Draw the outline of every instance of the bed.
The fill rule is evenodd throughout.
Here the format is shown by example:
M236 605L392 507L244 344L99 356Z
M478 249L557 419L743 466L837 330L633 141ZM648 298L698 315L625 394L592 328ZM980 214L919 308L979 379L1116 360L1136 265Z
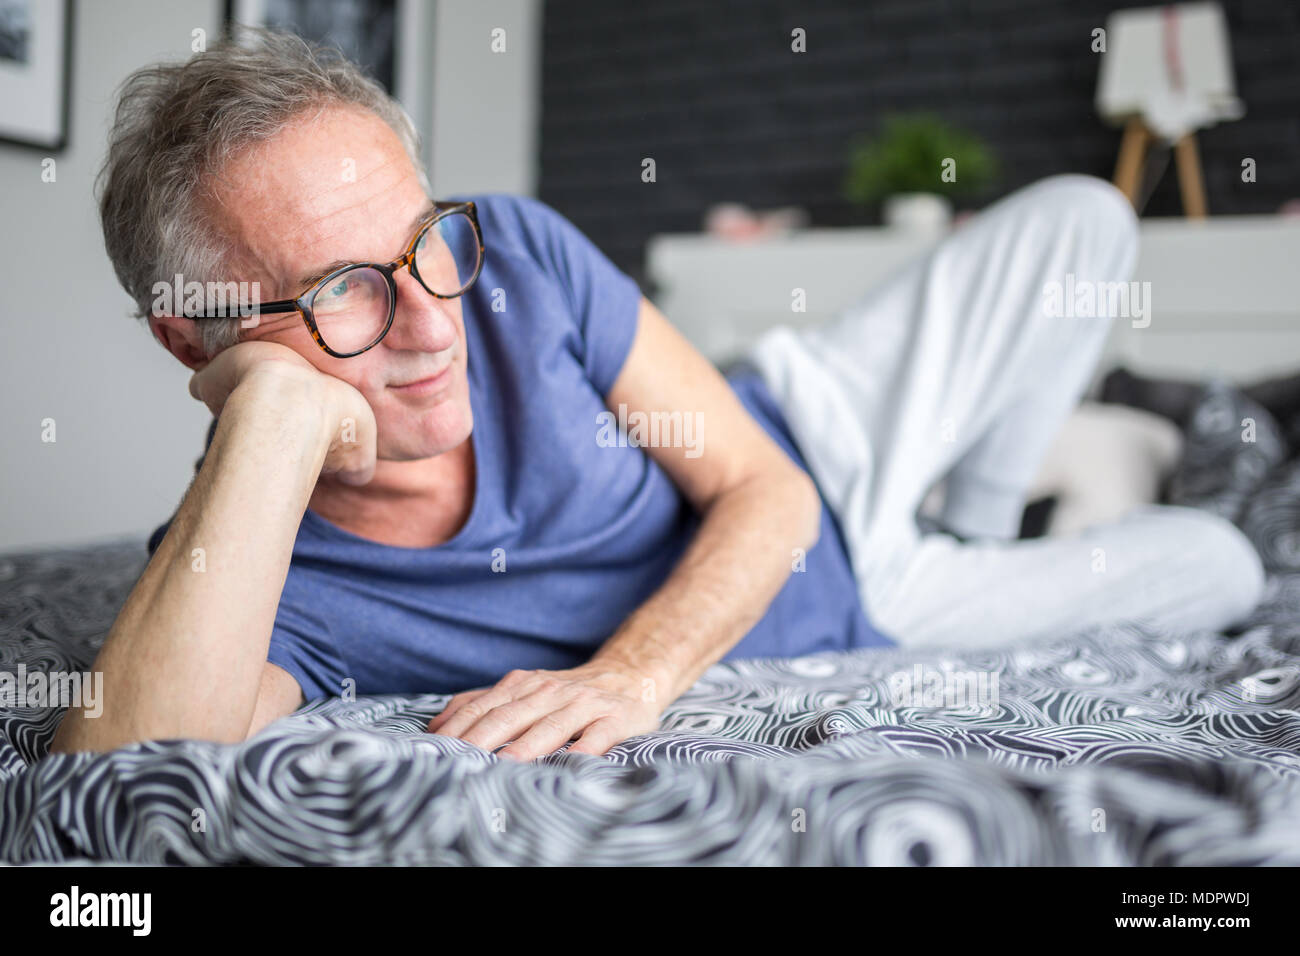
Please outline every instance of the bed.
M996 652L872 650L717 665L665 712L659 731L628 740L603 757L558 753L527 765L503 761L460 741L424 732L448 698L440 695L315 700L238 746L175 739L133 745L108 754L46 755L62 712L47 707L0 707L0 861L75 863L90 861L186 864L548 864L1221 865L1300 864L1300 467L1292 422L1280 422L1238 390L1217 382L1203 389L1185 426L1185 455L1167 498L1224 513L1242 526L1264 556L1270 579L1263 605L1234 633L1168 633L1117 625ZM144 537L84 547L0 556L0 672L86 670L145 562ZM971 674L995 679L996 695L962 701L905 691ZM1249 416L1257 422L1256 441L1242 442L1239 423Z

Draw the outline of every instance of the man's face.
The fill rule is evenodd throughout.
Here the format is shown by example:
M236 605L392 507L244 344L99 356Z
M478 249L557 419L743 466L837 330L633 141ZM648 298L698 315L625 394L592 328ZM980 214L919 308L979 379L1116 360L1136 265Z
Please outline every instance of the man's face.
M261 302L296 297L308 289L301 279L325 273L336 262L362 261L387 263L405 251L414 234L412 223L430 204L398 136L380 119L365 111L332 108L293 125L267 143L236 158L221 173L214 215L245 252L235 277L245 281L260 280ZM403 461L430 457L462 444L472 429L461 299L434 299L404 267L395 274L398 295L393 325L380 344L357 356L338 360L319 349L298 313L260 316L258 326L241 331L241 340L271 340L293 349L324 373L352 384L366 399L376 415L379 459ZM438 381L415 389L400 387L433 377Z

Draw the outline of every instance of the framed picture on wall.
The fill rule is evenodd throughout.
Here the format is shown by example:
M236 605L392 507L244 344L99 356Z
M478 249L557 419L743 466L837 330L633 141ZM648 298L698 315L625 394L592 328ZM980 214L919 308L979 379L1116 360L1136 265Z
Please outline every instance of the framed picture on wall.
M56 152L65 148L68 136L68 109L70 86L72 0L0 0L0 141Z
M295 33L309 40L334 46L373 75L390 93L396 93L394 67L396 38L397 0L226 0L226 22L266 27Z
M225 17L227 28L235 24L292 32L317 43L335 46L370 74L406 109L422 139L425 165L431 160L432 56L435 5L424 0L225 0Z

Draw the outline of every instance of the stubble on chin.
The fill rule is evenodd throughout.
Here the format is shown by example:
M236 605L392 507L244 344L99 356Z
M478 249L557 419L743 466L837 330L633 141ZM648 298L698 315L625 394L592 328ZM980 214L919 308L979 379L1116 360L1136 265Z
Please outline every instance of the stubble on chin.
M416 417L408 411L399 416L399 421L388 429L379 425L378 456L381 460L400 461L414 461L437 456L458 447L469 438L473 428L473 416L467 394L462 400L442 404Z

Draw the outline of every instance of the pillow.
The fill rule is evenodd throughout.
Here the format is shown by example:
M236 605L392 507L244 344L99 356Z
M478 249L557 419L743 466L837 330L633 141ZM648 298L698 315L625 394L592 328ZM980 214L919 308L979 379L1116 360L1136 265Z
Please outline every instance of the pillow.
M1287 458L1288 447L1276 419L1260 404L1225 382L1216 380L1206 385L1192 410L1185 434L1185 455L1171 481L1168 499L1171 503L1204 508L1235 522L1239 522L1251 496L1263 486L1276 466Z
M1084 402L1070 415L1045 458L1029 494L1030 499L1052 496L1057 500L1047 520L1046 532L1050 535L1066 535L1100 523L1116 520L1137 506L1158 501L1165 482L1178 463L1182 450L1182 435L1170 420L1155 413L1127 406Z

